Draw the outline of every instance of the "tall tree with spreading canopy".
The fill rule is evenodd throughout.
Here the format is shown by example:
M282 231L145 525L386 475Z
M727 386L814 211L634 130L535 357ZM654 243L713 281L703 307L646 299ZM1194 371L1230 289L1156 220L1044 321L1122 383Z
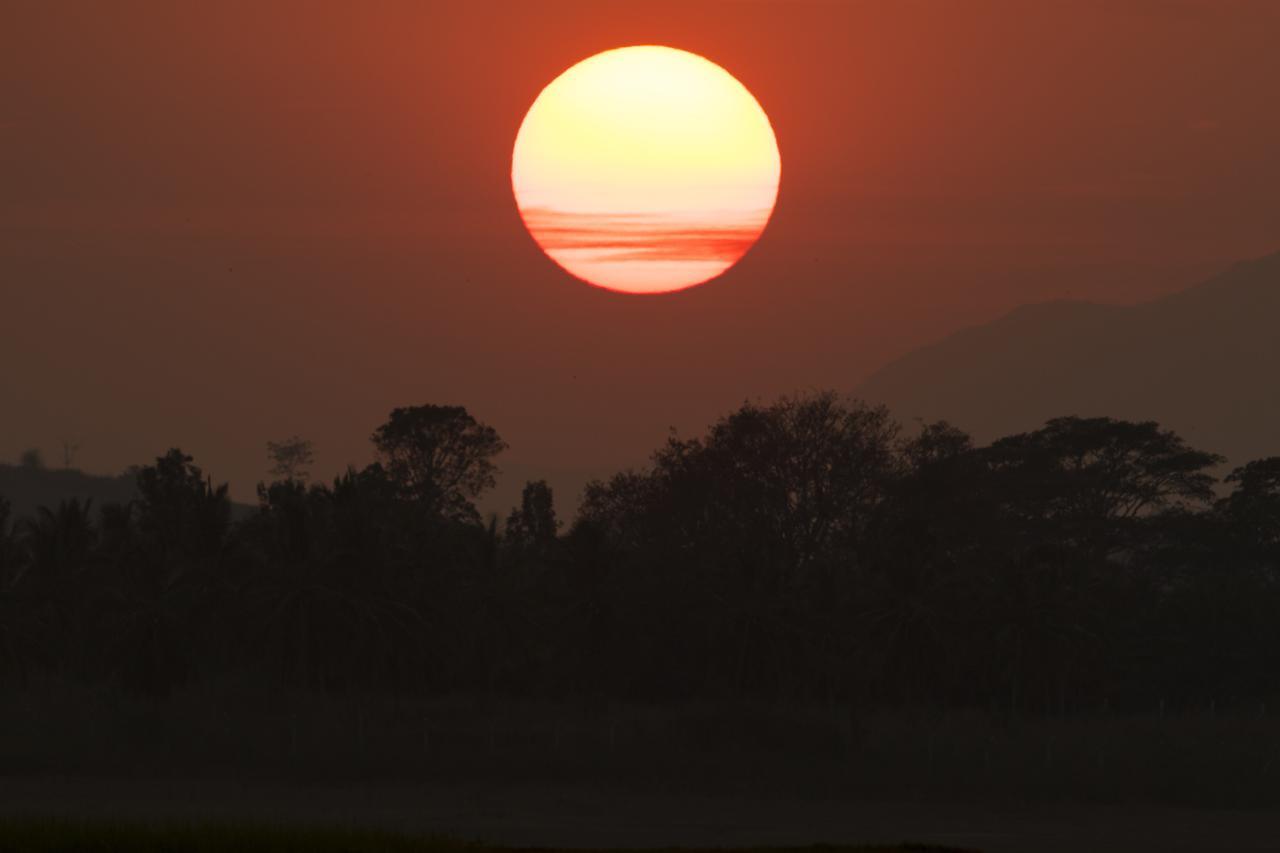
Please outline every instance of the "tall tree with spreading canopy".
M1132 422L1107 418L1056 417L1040 429L1002 439L992 445L986 454L1008 515L1022 522L1033 541L1045 542L1047 537L1061 545L1083 548L1101 557L1132 546L1134 533L1144 520L1169 509L1201 507L1212 500L1215 479L1208 470L1223 461L1222 457L1190 447L1179 435L1152 422Z
M472 501L496 483L497 468L492 459L508 447L493 428L479 422L460 406L420 405L393 409L387 422L375 430L372 437L380 461L402 498L418 503L427 517L459 522L478 523L480 517Z

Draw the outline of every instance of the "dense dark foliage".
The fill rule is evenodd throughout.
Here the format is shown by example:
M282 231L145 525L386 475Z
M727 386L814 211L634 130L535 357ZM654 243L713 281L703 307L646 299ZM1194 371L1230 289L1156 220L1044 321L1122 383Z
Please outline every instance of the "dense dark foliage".
M1154 424L1068 417L981 448L943 422L904 436L885 411L823 394L740 408L697 439L672 438L646 468L589 485L577 520L563 530L546 483L530 483L504 526L482 521L472 501L492 483L502 439L459 407L398 408L373 436L378 462L324 484L306 484L310 447L298 438L272 448L282 479L259 487L260 507L234 524L227 495L177 449L136 472L137 500L98 507L73 499L18 522L0 501L0 678L13 686L42 673L120 686L160 700L183 683L233 674L315 691L463 692L641 701L716 698L879 706L980 707L1053 714L1105 706L1142 708L1263 703L1277 695L1280 645L1280 458L1251 462L1217 484L1212 472L1223 462Z

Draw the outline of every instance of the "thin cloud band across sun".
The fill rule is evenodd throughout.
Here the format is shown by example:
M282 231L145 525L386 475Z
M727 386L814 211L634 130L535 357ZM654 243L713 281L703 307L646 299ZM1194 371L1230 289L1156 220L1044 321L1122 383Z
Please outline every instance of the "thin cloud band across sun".
M748 90L720 66L692 53L662 46L635 46L606 51L574 65L544 88L528 112L517 135L512 162L512 186L520 213L533 238L552 259L570 273L597 286L629 293L664 293L683 289L715 278L737 262L763 232L777 199L781 160L769 118Z

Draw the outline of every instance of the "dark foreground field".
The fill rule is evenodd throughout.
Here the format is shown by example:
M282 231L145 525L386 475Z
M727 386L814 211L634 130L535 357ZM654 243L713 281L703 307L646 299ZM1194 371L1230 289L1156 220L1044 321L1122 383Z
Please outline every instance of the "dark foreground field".
M78 853L82 851L145 853L287 853L504 853L535 853L532 849L506 848L438 837L406 835L384 831L329 827L294 828L257 824L215 823L154 823L28 818L0 821L0 849L22 853ZM824 847L822 853L948 853L946 848L915 845L890 846ZM811 848L756 848L757 853L798 853ZM665 853L681 853L676 848Z
M44 778L0 781L0 813L19 818L55 815L91 823L7 823L0 839L0 851L253 850L244 843L218 847L248 837L240 826L307 827L261 838L280 839L270 850L399 851L444 849L419 842L387 841L378 832L480 840L484 845L595 850L614 848L798 848L815 844L889 850L900 844L1001 853L1151 853L1280 850L1280 815L1270 810L1204 810L1150 806L1071 804L1024 806L873 802L825 799L646 793L589 786L357 784L304 785L261 781L146 781ZM191 821L229 826L208 836L205 847L178 843L195 835L168 829L159 835L101 834L97 828L121 821L141 821L164 827ZM111 839L144 839L150 846L106 846Z
M189 821L305 828L325 832L288 838L375 839L365 831L464 839L519 848L777 847L922 844L999 853L1073 853L1280 850L1280 717L1262 708L1182 710L1141 714L1098 713L1064 718L1016 717L991 713L857 713L846 709L696 705L649 707L491 702L475 697L422 701L193 689L154 704L114 693L48 685L43 690L0 695L0 817L168 823ZM0 850L111 850L102 846L37 846L85 836L66 830L0 837ZM325 834L328 829L358 828L357 835Z
M0 849L22 853L78 853L82 851L145 853L258 853L449 853L549 853L556 848L512 848L427 836L414 836L383 831L342 828L291 828L257 824L210 823L155 823L28 818L0 821ZM848 846L750 848L757 853L798 853L809 850L820 850L824 853L949 853L949 849L930 845ZM663 853L683 853L679 848L668 848ZM732 848L724 848L722 853L732 853Z

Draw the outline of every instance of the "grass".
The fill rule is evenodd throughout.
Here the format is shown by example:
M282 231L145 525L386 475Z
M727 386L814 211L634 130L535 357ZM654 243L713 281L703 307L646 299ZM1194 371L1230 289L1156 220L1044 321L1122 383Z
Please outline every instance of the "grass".
M0 820L0 850L4 853L257 853L463 853L542 853L533 849L502 848L445 838L408 836L382 831L332 827L291 827L234 823L149 823L30 818ZM890 847L827 846L798 848L752 848L753 853L942 853L960 853L950 848L910 845ZM575 853L601 853L605 851L575 850ZM727 847L716 853L732 853ZM681 853L677 848L663 853Z

